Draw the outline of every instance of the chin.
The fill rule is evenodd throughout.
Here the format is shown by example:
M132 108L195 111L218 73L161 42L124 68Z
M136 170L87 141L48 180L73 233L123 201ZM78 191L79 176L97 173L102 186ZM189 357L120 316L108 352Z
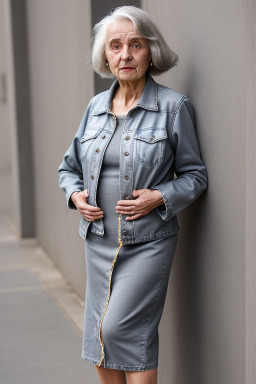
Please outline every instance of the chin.
M144 74L141 75L137 73L120 73L119 75L119 79L122 80L132 81L133 80L138 80L144 76Z

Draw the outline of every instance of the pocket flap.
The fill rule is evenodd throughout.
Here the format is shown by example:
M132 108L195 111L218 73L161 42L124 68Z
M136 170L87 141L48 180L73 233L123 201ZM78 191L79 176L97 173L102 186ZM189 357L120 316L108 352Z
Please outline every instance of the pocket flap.
M166 130L162 129L149 129L145 130L141 130L137 131L136 136L135 134L135 139L139 140L152 144L161 140L163 140L167 138L168 136Z
M94 139L95 138L100 134L101 130L96 130L98 131L92 130L86 130L83 136L80 141L81 143L91 139Z

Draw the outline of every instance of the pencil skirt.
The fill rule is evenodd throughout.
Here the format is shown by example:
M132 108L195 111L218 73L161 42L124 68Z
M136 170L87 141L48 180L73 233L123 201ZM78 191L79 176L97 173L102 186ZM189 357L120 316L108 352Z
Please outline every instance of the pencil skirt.
M142 371L158 368L159 340L158 329L165 302L169 278L177 242L178 234L161 239L129 245L123 245L118 253L118 245L107 241L102 237L93 233L89 232L85 241L86 283L82 358L94 364L109 368L130 371ZM113 263L115 254L117 255L115 262Z

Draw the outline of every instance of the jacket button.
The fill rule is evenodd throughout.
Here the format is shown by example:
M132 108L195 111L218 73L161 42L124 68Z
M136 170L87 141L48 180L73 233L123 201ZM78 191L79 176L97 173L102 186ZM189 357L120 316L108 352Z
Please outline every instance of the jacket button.
M80 180L83 180L83 176L81 174L79 177Z
M106 135L103 134L101 137L103 139L105 139Z
M91 175L91 179L94 180L94 175Z
M133 114L132 112L131 117L134 117L134 113Z
M130 136L126 136L125 139L126 140L130 140Z
M154 139L154 136L150 136L149 139L151 141L155 140Z
M130 178L127 174L125 177L126 180L130 180Z
M127 235L127 231L124 230L123 233L123 235Z
M125 198L127 200L129 200L129 195L126 195Z
M96 151L96 153L100 152L100 148L97 148Z
M125 156L128 156L129 154L129 152L125 152Z

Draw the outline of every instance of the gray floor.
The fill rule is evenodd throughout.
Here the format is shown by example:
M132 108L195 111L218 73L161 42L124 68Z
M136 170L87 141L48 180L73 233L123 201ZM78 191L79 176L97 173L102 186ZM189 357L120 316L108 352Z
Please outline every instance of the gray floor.
M54 268L50 261L44 256L40 255L39 247L33 242L20 242L13 234L7 220L0 216L0 380L1 384L60 384L78 384L83 383L94 384L99 383L96 373L95 366L81 359L81 328L83 313L83 306L71 288ZM47 281L47 275L51 276L51 282ZM56 276L53 282L52 276Z

